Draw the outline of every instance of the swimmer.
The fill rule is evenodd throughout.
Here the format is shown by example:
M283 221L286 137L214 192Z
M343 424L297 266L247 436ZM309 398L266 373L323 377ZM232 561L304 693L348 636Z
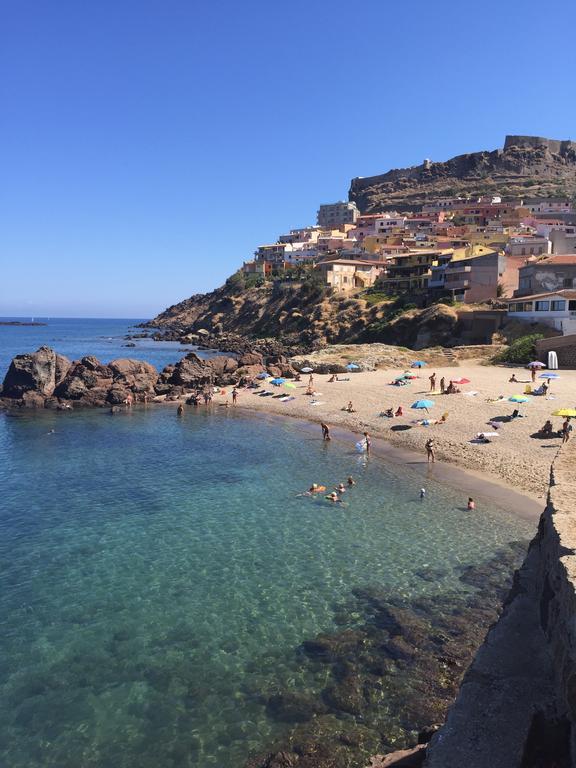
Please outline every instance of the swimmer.
M348 477L347 482L348 486L351 487L355 485L356 485L356 483L352 476Z
M422 488L420 490L420 499L424 499L426 496L426 489Z
M469 497L467 504L467 509L470 510L475 510L475 503L472 497Z
M343 483L339 483L336 487L336 491L340 494L341 494L346 492L346 489Z
M338 496L337 492L333 492L326 496L325 497L326 499L333 503L342 503L342 501Z
M177 410L177 414L178 416L182 416L184 412L184 409L182 404L180 403L178 406Z
M46 434L50 435L51 434L55 434L55 430L53 429L52 429Z

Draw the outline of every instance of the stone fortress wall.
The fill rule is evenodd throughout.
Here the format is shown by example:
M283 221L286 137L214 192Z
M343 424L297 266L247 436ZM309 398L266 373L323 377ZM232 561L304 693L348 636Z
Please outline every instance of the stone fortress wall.
M428 745L424 768L531 768L541 765L576 768L576 475L576 438L572 437L559 451L552 465L547 504L523 566L518 572L499 621L492 627L463 680L459 694L444 724Z
M568 140L559 140L549 139L542 137L514 135L506 135L504 146L504 152L513 147L528 148L534 149L543 148L554 154L564 155L569 150L576 150L576 142Z

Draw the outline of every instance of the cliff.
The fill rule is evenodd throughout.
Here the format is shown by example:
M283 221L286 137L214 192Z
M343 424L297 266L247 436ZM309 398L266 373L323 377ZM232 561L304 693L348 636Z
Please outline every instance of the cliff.
M561 449L553 464L547 504L534 539L498 622L492 627L465 676L457 699L450 711L446 723L433 738L428 748L425 766L429 768L486 768L553 768L574 768L576 761L576 524L574 516L576 444L571 441Z
M495 194L508 198L571 196L576 193L576 143L528 136L507 136L502 149L478 152L457 156L445 162L425 162L418 166L391 170L381 175L352 179L348 198L355 202L364 214L389 209L409 210L417 208L434 198L452 196L472 197Z

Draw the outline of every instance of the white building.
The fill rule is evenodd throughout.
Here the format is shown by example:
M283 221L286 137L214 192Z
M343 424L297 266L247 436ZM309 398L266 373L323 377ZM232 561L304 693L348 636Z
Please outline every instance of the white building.
M508 302L508 317L531 323L539 322L553 327L564 335L576 333L576 290L560 290L555 292L538 294L516 298Z
M381 234L391 232L395 230L402 230L405 228L406 218L402 216L384 216L381 218L375 220L375 228L376 234Z

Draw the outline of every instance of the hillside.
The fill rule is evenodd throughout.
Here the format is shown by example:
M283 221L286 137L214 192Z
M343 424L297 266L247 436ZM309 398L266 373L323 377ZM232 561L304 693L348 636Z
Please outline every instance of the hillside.
M246 339L278 338L285 346L308 350L321 348L327 344L358 343L382 343L422 349L438 345L447 347L469 342L454 307L439 303L422 309L408 302L408 297L391 299L375 292L353 297L335 294L313 282L299 282L231 289L229 282L212 293L197 295L167 309L146 325L170 334L170 338L188 339L188 335L209 332L211 344L218 345L218 337L222 337L223 349L233 349L226 346L227 335L239 335ZM473 310L474 306L460 306L458 312ZM518 333L511 323L511 334L514 338Z
M348 198L355 202L364 214L390 209L408 210L415 209L435 198L451 196L473 196L497 194L505 198L572 196L576 194L576 142L558 141L537 137L507 136L503 149L479 152L457 156L445 162L425 161L422 165L392 170L380 175L352 179Z

